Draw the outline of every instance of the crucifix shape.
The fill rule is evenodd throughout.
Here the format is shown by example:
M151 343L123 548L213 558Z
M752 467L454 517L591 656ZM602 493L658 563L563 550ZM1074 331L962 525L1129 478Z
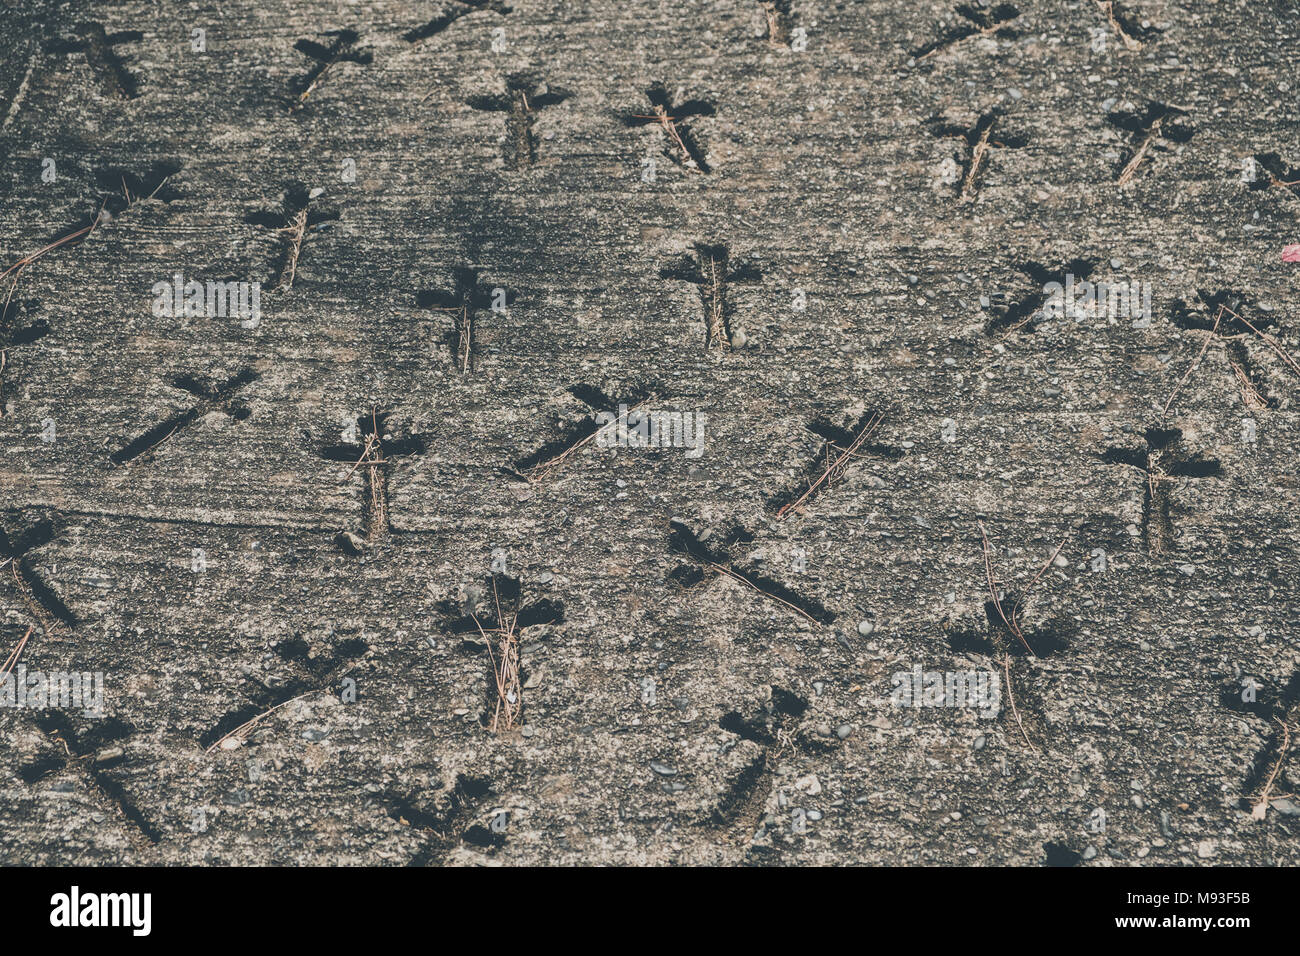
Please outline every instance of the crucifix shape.
M1172 505L1170 484L1179 479L1195 479L1218 476L1223 472L1219 460L1188 454L1179 448L1182 443L1182 430L1151 427L1145 431L1145 448L1111 448L1103 453L1102 460L1109 464L1120 464L1140 469L1146 476L1142 521L1142 529L1148 552L1155 554L1168 550L1175 545L1175 533L1171 515Z
M172 416L149 429L109 457L113 466L121 466L152 451L198 419L212 412L221 412L237 422L250 418L251 410L237 398L236 393L259 378L258 372L245 368L219 385L188 374L177 376L170 383L172 387L186 391L199 399L190 409Z
M584 447L593 442L601 433L616 429L619 423L618 418L603 425L598 424L596 414L591 414L569 427L563 436L544 445L535 452L522 459L507 471L531 481L553 471ZM632 414L655 397L652 392L637 390L621 402L592 386L579 384L569 388L569 393L598 413L604 412L612 416L618 414L624 407Z
M1221 290L1212 294L1204 290L1197 290L1198 304L1190 304L1176 300L1171 322L1184 331L1202 330L1208 333L1200 352L1171 394L1163 410L1166 416L1180 388L1190 377L1212 342L1217 342L1223 346L1227 360L1233 371L1245 407L1252 410L1277 407L1279 401L1270 394L1266 378L1255 369L1248 343L1257 338L1270 346L1296 375L1300 377L1300 367L1274 338L1260 328L1274 323L1268 316L1257 316L1254 323L1245 317L1245 298L1232 290Z
M753 543L755 536L737 524L720 536L716 547L707 546L684 522L674 519L670 522L669 549L687 558L690 564L679 567L669 574L669 580L688 590L721 576L730 578L815 624L825 626L833 623L837 616L814 600L803 597L779 582L763 575L751 568L738 567L728 554L735 545Z
M551 88L531 74L515 74L506 79L506 92L501 95L472 96L465 102L475 110L492 112L504 112L506 116L506 138L503 149L505 163L508 169L521 169L536 163L536 140L532 130L537 110L563 102L572 94Z
M457 20L469 14L479 11L492 11L502 15L511 14L512 8L497 0L456 0L449 9L420 27L412 29L403 34L403 39L410 43L415 43L441 33Z
M1252 156L1253 162L1267 173L1266 178L1255 175L1248 185L1251 190L1278 188L1293 198L1300 199L1300 167L1289 166L1277 153L1265 153Z
M962 164L964 172L958 188L958 197L961 202L970 202L974 200L979 178L988 166L991 149L1021 149L1028 143L1024 138L994 133L994 128L1002 114L995 109L981 115L972 127L966 128L956 125L940 126L939 135L961 139L966 148Z
M1253 819L1261 820L1265 818L1271 800L1283 794L1275 792L1278 778L1286 764L1290 752L1300 740L1300 669L1297 669L1269 706L1257 706L1249 709L1265 717L1275 727L1261 752L1252 760L1252 769L1243 787L1245 794L1238 805L1243 809L1250 808Z
M663 82L655 82L646 92L650 105L649 111L626 111L618 115L624 126L631 128L654 125L662 129L665 140L665 152L683 169L707 174L711 171L702 148L690 128L684 121L690 117L710 117L716 115L713 103L703 99L694 99L676 103Z
M903 457L904 452L891 446L869 441L884 420L884 412L867 411L848 429L838 427L823 419L815 421L808 426L809 430L823 439L821 448L805 469L804 489L779 495L769 502L769 509L774 510L778 520L784 520L793 514L805 513L807 504L840 480L855 461L870 456L895 461Z
M147 818L130 798L120 783L107 771L127 759L119 748L115 757L101 756L109 745L130 739L135 728L115 717L106 717L93 720L84 732L76 732L70 715L55 708L49 708L36 712L34 722L57 746L51 749L51 754L18 769L19 775L29 786L54 773L77 772L122 821L130 834L139 838L135 841L144 849L163 840L163 832Z
M703 309L706 335L706 349L725 349L733 346L730 322L732 311L727 294L729 282L757 282L761 277L761 269L750 263L741 262L731 265L727 245L712 245L700 243L695 245L696 257L684 255L673 264L660 268L660 278L689 282L697 286Z
M770 689L770 698L761 702L760 708L745 707L751 712L748 717L738 709L729 710L718 721L719 728L762 747L758 756L741 769L708 814L707 822L710 826L732 830L745 843L758 838L766 831L768 824L763 822L766 806L764 798L771 788L775 759L787 751L814 758L831 753L843 746L840 740L828 741L815 734L805 719L811 704L804 697L774 684ZM793 819L794 827L802 827L806 818L801 810L796 810Z
M20 322L20 314L29 314L40 306L39 300L26 300L20 301L8 300L0 308L0 418L5 415L4 375L8 362L8 353L10 349L31 344L49 334L51 329L48 322L43 319L26 322Z
M1030 261L1018 269L1030 278L1037 288L1004 308L996 307L985 325L985 334L991 336L1003 332L1012 333L1027 327L1033 332L1037 323L1044 315L1044 308L1053 297L1048 290L1049 286L1065 287L1070 276L1076 282L1086 281L1095 268L1097 263L1083 259L1076 259L1063 263L1058 269Z
M296 277L296 270L307 230L311 228L323 228L324 223L337 221L340 214L335 210L310 209L312 198L324 190L310 190L300 184L294 184L286 191L280 212L255 212L245 216L245 222L273 230L281 242L281 252L270 279L275 283L270 292L283 288L292 288Z
M319 453L327 460L351 464L344 480L350 479L359 469L362 473L365 486L363 509L365 543L372 544L386 537L391 529L388 513L387 487L389 462L394 457L423 454L427 448L422 436L416 435L396 439L388 430L389 414L372 411L370 416L361 415L356 421L356 431L359 440L326 446ZM356 555L362 539L344 532L337 538L340 548Z
M792 10L792 0L759 0L763 10L767 25L769 42L775 46L783 46L789 43L791 27L794 17Z
M98 78L105 93L110 97L129 99L135 98L138 84L134 76L126 69L123 59L112 48L121 44L140 42L144 35L139 31L123 31L108 35L101 23L83 22L75 27L76 40L58 40L47 44L47 51L58 53L83 52L91 69Z
M1119 3L1112 0L1095 0L1096 5L1127 50L1138 53L1143 47L1144 41L1160 33L1160 29L1150 26L1144 26L1140 17L1126 12Z
M45 519L32 524L22 533L12 535L0 525L0 569L9 568L6 577L12 577L20 595L32 614L39 622L43 631L47 633L61 624L71 628L76 626L77 619L53 590L31 565L28 556L54 538L56 529L52 521Z
M345 29L324 32L324 36L331 37L332 41L328 47L309 39L300 39L294 45L294 49L315 61L306 75L291 84L291 90L297 96L290 108L290 113L300 109L310 95L322 81L327 71L337 63L350 62L365 65L372 62L373 56L369 50L358 50L354 47L360 37L354 30Z
M1020 16L1019 10L1011 3L1001 3L991 9L973 4L960 4L955 9L956 14L968 22L951 29L942 37L917 49L909 55L919 62L972 37L983 37L994 36L1000 39L1013 39L1019 34L1008 25Z
M293 702L318 693L336 691L342 678L371 648L362 637L342 641L329 650L312 657L310 646L301 638L295 637L282 642L274 648L275 652L292 670L288 675L278 676L276 682L268 685L248 678L253 690L242 704L223 715L215 725L199 736L199 743L206 753L236 749L272 714Z
M488 581L492 597L486 613L479 614L477 593L462 606L450 601L441 603L439 609L449 630L456 634L477 634L488 651L491 686L483 723L487 725L487 712L491 712L491 730L514 730L522 718L525 677L520 654L519 641L523 631L529 628L564 622L564 608L562 603L545 599L522 606L522 588L518 579L494 573Z
M417 293L417 305L421 308L451 312L453 316L453 328L446 336L448 348L458 368L465 374L473 370L477 314L480 310L509 305L515 298L514 293L507 289L480 284L478 271L474 268L464 267L454 270L454 286L451 292L428 290Z
M1107 121L1117 128L1133 135L1133 144L1116 177L1116 183L1122 186L1133 180L1138 169L1153 150L1162 150L1166 148L1160 145L1161 141L1172 143L1184 143L1191 139L1195 131L1190 125L1178 122L1178 118L1188 115L1186 110L1152 101L1143 113L1119 111L1108 114Z

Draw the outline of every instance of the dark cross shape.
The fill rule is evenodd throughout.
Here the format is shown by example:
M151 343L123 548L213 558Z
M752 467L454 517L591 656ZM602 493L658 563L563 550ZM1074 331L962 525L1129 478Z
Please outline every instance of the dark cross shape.
M790 41L791 28L794 18L792 10L792 0L759 0L763 10L767 25L769 42L774 45L781 46L786 44Z
M125 789L108 771L127 759L119 747L117 756L99 756L112 744L128 739L136 731L132 726L114 717L96 719L88 730L77 734L69 716L56 709L48 709L37 713L34 720L37 726L58 745L53 754L18 769L19 776L30 785L54 773L71 771L83 775L94 790L119 812L129 829L143 837L152 845L162 841L163 833L140 810L128 796Z
M544 445L535 452L518 461L513 468L504 469L509 473L531 480L558 467L582 448L591 443L603 429L615 427L615 421L601 426L593 413L568 427L563 436ZM597 413L604 412L617 416L622 406L628 406L630 421L634 412L654 397L652 390L637 390L620 403L596 387L579 384L569 388L569 392Z
M1221 474L1222 470L1219 460L1189 455L1179 450L1182 439L1182 430L1151 427L1145 431L1145 448L1112 448L1103 453L1102 460L1110 464L1122 464L1142 470L1146 476L1142 523L1145 542L1149 552L1155 554L1169 549L1174 543L1174 530L1171 515L1171 495L1168 485L1176 479L1213 477Z
M1267 178L1258 177L1248 185L1252 191L1278 187L1294 198L1300 198L1300 167L1289 166L1277 153L1256 154L1253 158L1256 164L1268 174Z
M626 111L617 115L624 126L631 128L655 125L663 131L666 143L665 152L682 168L707 174L711 171L702 148L685 120L690 117L710 117L715 115L715 106L705 99L688 100L674 105L672 97L663 82L656 82L646 92L651 107L650 112L638 111Z
M491 592L485 615L478 614L479 594L474 594L462 605L449 601L441 602L438 608L452 634L477 634L488 649L492 685L482 723L487 724L487 710L492 712L491 728L496 731L504 717L504 730L514 729L522 718L524 674L519 649L520 634L527 628L559 623L564 620L564 604L545 599L522 606L522 588L518 579L495 574L486 582Z
M166 204L180 195L166 186L167 180L180 169L174 164L154 164L143 178L121 170L113 170L97 176L99 184L110 189L110 193L101 200L99 210L92 217L53 239L40 249L21 258L0 275L0 280L11 279L0 310L0 417L4 416L3 375L7 360L7 348L28 344L49 333L49 325L42 319L20 329L17 324L18 310L29 311L40 305L39 300L14 301L13 295L24 270L51 251L62 248L71 248L84 242L98 225L112 221L113 217L127 210L141 198L157 198Z
M1194 134L1194 128L1187 124L1178 122L1178 118L1189 115L1183 109L1152 101L1143 113L1120 111L1109 113L1106 120L1116 128L1133 134L1133 146L1129 149L1127 158L1122 162L1116 178L1117 185L1124 185L1131 181L1152 150L1165 149L1159 142L1183 143L1189 141Z
M1241 809L1250 809L1256 819L1263 819L1276 789L1276 782L1291 752L1300 742L1300 668L1292 674L1287 684L1270 704L1261 699L1246 709L1263 717L1275 726L1264 747L1251 763L1252 769L1243 787L1244 795L1238 804ZM1243 709L1236 702L1240 700L1240 688L1233 690L1235 709Z
M949 30L944 36L913 51L910 56L919 61L923 60L971 37L986 37L991 35L1001 39L1014 39L1019 33L1008 25L1020 16L1019 10L1011 3L1001 3L991 9L973 4L959 4L954 11L968 22Z
M245 222L273 230L281 241L281 251L270 280L275 283L270 291L275 291L283 287L292 288L296 278L296 270L307 230L323 228L325 223L337 221L340 213L332 210L311 209L311 195L307 188L300 184L294 184L287 189L282 204L282 212L255 212L245 216Z
M1126 12L1115 0L1095 0L1097 7L1112 28L1120 38L1126 49L1136 52L1143 48L1143 42L1157 35L1161 32L1158 28L1143 26L1140 17Z
M345 480L358 470L363 470L366 491L363 506L365 541L372 544L387 536L391 528L388 513L387 489L389 460L394 457L424 454L427 446L422 436L416 435L401 439L395 438L388 431L389 414L372 411L370 416L361 415L356 421L361 442L335 444L321 448L320 455L327 460L351 464ZM356 536L342 533L337 540L340 547L350 553L358 553Z
M260 377L254 370L245 368L218 386L188 374L175 377L170 384L195 396L198 400L192 408L172 416L148 430L109 457L113 466L121 466L157 448L179 431L211 412L222 412L236 421L243 421L250 417L252 411L234 394Z
M518 169L533 165L536 160L536 141L532 130L536 111L560 103L571 96L568 92L550 88L532 74L515 74L506 79L506 92L502 95L472 96L465 102L475 110L506 113L506 137L503 152L507 168Z
M109 191L102 201L103 209L116 217L142 199L157 199L165 204L180 198L181 194L168 185L168 181L181 170L181 166L172 162L153 163L141 176L120 168L109 169L97 175L96 180L99 187Z
M1243 296L1231 290L1220 290L1213 293L1197 289L1198 304L1189 304L1182 300L1176 300L1171 320L1174 325L1186 331L1202 330L1210 333L1206 346L1213 340L1223 345L1228 362L1234 373L1245 407L1253 409L1278 407L1278 400L1270 394L1266 381L1254 369L1248 344L1255 337L1271 342L1260 327L1274 324L1272 319L1262 316L1251 322L1243 314L1246 304ZM1172 394L1165 413L1173 399Z
M493 287L480 284L477 269L462 266L454 271L454 289L450 292L430 290L417 292L417 305L421 308L451 312L453 316L453 328L445 338L453 359L462 372L467 373L473 369L477 311L492 307L494 296ZM505 305L511 304L516 299L513 292L505 290Z
M765 807L761 797L766 791L760 789L762 782L771 775L770 759L790 750L814 757L830 753L841 747L841 743L823 740L808 732L802 720L809 710L809 701L792 691L773 685L770 696L752 716L747 717L738 710L731 710L721 717L718 725L722 730L758 744L763 750L735 778L709 815L708 824L717 827L735 827L745 841L759 838L766 831L766 824L762 823Z
M141 41L144 35L139 31L123 31L109 35L100 23L79 23L75 29L76 40L58 40L50 42L46 48L49 52L66 53L80 52L84 54L89 65L98 78L106 94L112 97L130 99L135 97L138 85L134 76L126 69L123 59L114 52L113 46Z
M23 324L19 320L20 313L29 314L40 306L40 300L28 300L18 301L10 300L5 302L0 310L0 418L5 415L4 384L4 375L8 362L8 351L12 348L28 345L42 338L52 332L47 320L40 319Z
M490 778L457 774L452 787L441 792L431 801L424 792L387 790L380 798L389 816L400 824L425 832L429 837L428 843L408 862L410 866L429 866L445 860L448 852L456 844L457 836L466 844L488 850L501 848L506 844L510 810L499 810L486 825L473 822L483 805L496 795Z
M982 114L972 127L966 128L956 125L942 125L938 135L960 138L966 146L966 154L962 161L964 173L958 191L958 199L963 202L974 201L978 180L989 164L992 149L1018 149L1027 146L1027 140L1021 137L1000 134L994 135L994 128L1002 114L997 109Z
M306 75L291 84L291 91L297 95L290 112L300 109L310 95L322 81L326 72L338 62L351 62L366 65L372 62L373 56L369 50L354 50L359 37L355 31L344 29L324 32L323 36L334 38L328 47L309 39L300 39L294 45L295 50L316 61Z
M840 480L854 462L871 455L891 462L901 459L906 452L893 446L869 441L885 417L880 411L866 411L850 429L841 428L821 418L808 426L809 430L823 439L822 446L810 461L805 471L804 488L777 496L769 502L769 509L774 511L779 521L794 513L802 513L809 502Z
M1036 289L1004 307L1000 305L992 307L992 314L985 326L985 333L990 336L1003 332L1014 332L1026 327L1032 331L1038 320L1044 317L1044 308L1052 297L1046 288L1053 284L1064 287L1068 276L1080 281L1085 280L1091 275L1096 265L1093 261L1082 259L1075 259L1064 263L1058 268L1053 268L1034 262L1027 262L1019 269L1036 284Z
M26 604L47 633L60 623L71 628L76 626L78 620L53 590L30 564L29 555L53 539L57 530L52 521L45 519L32 524L23 532L12 537L4 527L0 525L0 570L6 566Z
M207 753L220 749L227 739L243 740L269 715L294 700L325 691L337 691L340 683L350 670L371 648L362 638L347 639L334 647L331 652L311 657L309 645L300 638L291 638L276 646L274 651L293 670L289 676L277 675L257 681L247 702L225 714L199 738L199 744Z
M727 294L729 282L756 282L762 277L759 268L751 263L730 264L728 248L724 245L701 244L695 244L696 258L684 254L676 263L660 268L660 278L689 282L697 286L703 308L706 334L706 347L724 349L732 346L732 333L730 325L732 310Z
M403 34L403 39L410 43L415 43L440 33L460 18L474 12L488 10L503 15L511 13L513 9L498 0L457 0L448 10L420 27L410 30Z
M837 616L813 600L802 597L784 585L749 568L738 568L729 556L731 550L737 543L751 543L755 536L737 524L721 535L717 547L711 548L695 535L685 523L674 519L670 522L669 549L688 558L691 564L679 567L669 574L669 580L687 589L695 588L705 582L723 576L733 579L815 624L830 625Z

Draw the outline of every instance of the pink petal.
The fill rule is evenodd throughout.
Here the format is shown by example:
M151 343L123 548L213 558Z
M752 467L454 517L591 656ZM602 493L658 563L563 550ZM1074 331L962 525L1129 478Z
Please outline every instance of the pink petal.
M1287 245L1282 252L1282 262L1300 262L1300 245Z

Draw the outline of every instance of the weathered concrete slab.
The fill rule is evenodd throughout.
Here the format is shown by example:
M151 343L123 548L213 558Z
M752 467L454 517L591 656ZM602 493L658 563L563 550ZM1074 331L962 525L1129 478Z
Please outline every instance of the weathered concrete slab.
M103 672L105 715L2 706L5 863L877 863L1296 864L1300 767L1280 728L1300 739L1295 434L1300 375L1264 338L1217 311L1224 304L1295 356L1298 273L1279 256L1300 228L1298 176L1295 3L1121 3L1113 25L1098 4L1023 2L1005 23L959 15L948 3L778 3L773 43L762 3L447 3L67 7L28 3L0 18L0 239L7 266L100 218L94 229L6 276L0 433L0 637L30 671ZM649 397L652 408L704 415L702 453L578 444L600 414ZM496 732L493 577L520 582L521 726ZM897 707L890 694L918 664L925 671L994 673L1003 692L995 717L971 707ZM1150 316L1036 316L1065 273L1150 289ZM155 284L260 282L260 317L157 314ZM1010 607L1064 540L1016 619L1037 654L1026 654L991 609L980 521ZM883 413L869 440L799 509L789 506L873 412Z

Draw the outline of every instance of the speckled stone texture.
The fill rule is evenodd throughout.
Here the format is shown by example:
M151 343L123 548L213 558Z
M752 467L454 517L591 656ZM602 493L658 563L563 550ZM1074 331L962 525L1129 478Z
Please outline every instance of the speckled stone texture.
M1208 865L1300 863L1300 580L1297 576L1298 266L1280 258L1300 237L1300 6L1293 0L952 3L552 0L61 4L8 0L0 5L0 237L4 257L0 441L0 647L32 671L103 672L104 713L0 706L0 863L181 864L948 864ZM701 416L699 449L609 446L595 416L636 406ZM899 706L897 685L915 669L995 676L999 706ZM260 282L260 316L162 314L155 285ZM1136 282L1151 308L1055 310L1044 286ZM519 665L515 727L500 719L496 678L509 621Z

